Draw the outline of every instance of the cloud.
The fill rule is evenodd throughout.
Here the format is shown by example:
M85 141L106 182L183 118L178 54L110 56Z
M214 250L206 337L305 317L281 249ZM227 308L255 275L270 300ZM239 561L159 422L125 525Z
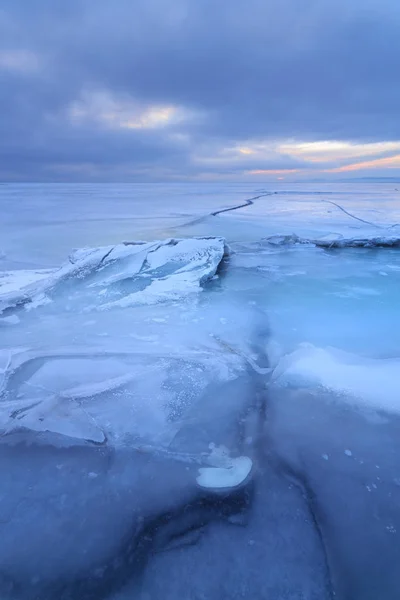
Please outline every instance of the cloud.
M88 121L97 122L101 126L105 126L114 129L158 129L181 123L190 118L190 114L179 106L167 105L153 105L143 106L127 97L123 98L116 98L110 92L100 91L85 91L78 100L73 101L66 111L72 123L79 125Z
M29 73L38 70L40 66L40 58L32 52L19 49L15 50L10 49L6 50L0 51L0 70L2 70L20 73Z
M251 173L283 172L297 177L329 172L332 177L351 171L350 165L372 163L364 169L374 169L375 159L389 159L378 164L383 170L397 164L388 157L399 153L400 123L398 116L400 101L400 5L397 0L270 0L232 0L227 4L210 0L116 0L71 0L67 3L39 0L31 4L21 0L3 0L0 16L0 178L35 179L148 179L218 176L251 177Z
M287 143L280 146L281 152L291 156L298 157L313 163L324 163L334 161L343 161L360 157L386 155L391 153L400 151L400 141L388 142L366 143L365 144L344 142L340 141L322 141L320 142L296 143Z
M338 173L342 173L354 171L368 170L383 169L381 168L390 169L400 169L400 154L396 155L378 159L367 161L348 164L340 167L333 168L328 170L328 172Z

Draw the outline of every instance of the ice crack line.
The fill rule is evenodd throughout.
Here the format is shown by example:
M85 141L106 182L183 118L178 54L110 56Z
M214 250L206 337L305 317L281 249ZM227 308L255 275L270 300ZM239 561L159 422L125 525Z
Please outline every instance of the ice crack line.
M272 195L278 192L266 192L246 200L242 204L227 208L218 210L214 212L207 214L190 221L178 226L179 228L191 226L196 225L203 222L211 216L216 216L222 213L236 210L254 204L254 201L258 199L263 197ZM176 229L177 227L172 227L169 229Z
M239 205L232 207L219 210L211 213L211 216L216 216L222 213L232 211L249 206L254 204L254 201L267 196L273 195L274 192L267 192L265 193L264 193L246 200L245 201L245 202Z
M359 221L377 228L384 229L385 227L381 225L365 220L352 214L338 204L332 201L324 199L321 201L331 204L335 206L343 212L350 217Z

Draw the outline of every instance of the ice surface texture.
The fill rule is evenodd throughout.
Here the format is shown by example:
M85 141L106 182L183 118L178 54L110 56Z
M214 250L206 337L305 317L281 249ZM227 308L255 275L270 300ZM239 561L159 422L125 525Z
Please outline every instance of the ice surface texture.
M71 347L25 352L15 349L0 377L0 390L3 400L0 405L0 428L3 433L25 428L43 432L47 431L98 443L129 434L143 437L151 432L161 434L168 418L168 405L174 406L173 397L178 391L169 371L179 369L184 370L188 389L179 392L189 397L204 387L207 374L210 380L216 374L218 343L205 339L209 349L190 353L189 348L171 351L171 339L163 352L162 345L140 343L140 337L124 353L117 341L118 350L111 350L105 346L91 348L87 343L80 351ZM71 303L75 314L101 310L115 311L168 301L174 303L200 291L203 285L215 275L227 251L224 240L217 237L147 243L129 243L103 248L78 250L71 257L69 262L58 270L5 276L5 293L0 296L5 312L43 308L45 316L47 305L54 302L51 315L51 326L66 330L63 315L67 303ZM124 317L113 315L122 328L126 329ZM225 365L239 360L234 355L224 361ZM114 406L109 400L111 393L116 400ZM118 339L118 332L114 326L114 334ZM214 348L214 356L210 348L210 341ZM45 320L42 313L38 318ZM127 421L128 414L133 421Z
M86 196L77 210L66 187L10 187L1 244L6 255L1 264L0 436L0 595L8 600L169 600L192 598L284 598L288 600L398 600L399 530L399 362L400 358L398 200L388 186L282 186L278 190L254 189L250 186L121 187L74 187L74 193ZM24 247L15 246L13 234L13 194L22 199L17 235L24 235ZM64 268L54 268L65 249L78 244L94 246L74 253ZM134 244L115 242L125 238L161 240ZM149 202L136 202L134 196L144 193ZM51 209L38 210L43 199ZM132 231L134 213L140 226ZM226 258L225 237L232 252Z

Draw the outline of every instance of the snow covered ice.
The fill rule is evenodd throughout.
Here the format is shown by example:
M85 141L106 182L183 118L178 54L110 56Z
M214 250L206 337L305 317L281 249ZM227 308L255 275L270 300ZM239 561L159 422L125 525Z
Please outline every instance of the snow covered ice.
M358 600L397 600L399 587L400 533L400 318L400 201L391 185L277 185L270 189L255 189L250 184L172 185L158 186L7 185L0 188L6 217L0 225L0 446L0 596L20 600L168 599L197 597L234 598L239 588L247 598L329 599Z

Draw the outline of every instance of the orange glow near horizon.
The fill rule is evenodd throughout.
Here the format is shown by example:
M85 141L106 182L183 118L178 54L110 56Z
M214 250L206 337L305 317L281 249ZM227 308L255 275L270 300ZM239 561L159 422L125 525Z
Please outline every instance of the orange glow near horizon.
M368 157L378 157L383 154L398 152L400 151L400 141L388 142L360 143L341 141L321 141L319 142L297 143L284 143L279 146L279 150L283 153L293 157L317 164L326 162L350 160L361 160Z
M373 160L354 163L347 165L330 169L324 170L324 172L337 173L349 172L361 170L365 169L386 168L390 169L395 168L400 168L400 153L394 156L381 158Z
M341 141L297 142L293 141L279 142L275 140L254 143L250 140L243 140L243 142L230 149L234 155L226 153L225 160L238 160L243 161L243 167L247 166L242 173L248 176L267 176L290 175L317 176L326 173L344 174L363 170L390 169L400 168L400 141L387 141L364 143ZM274 160L277 154L300 160L303 164L289 168L273 169L267 168L269 162ZM258 162L265 161L266 168L257 168L251 169L251 162L254 158Z
M251 155L255 153L255 151L250 148L246 147L241 147L238 149L241 154L247 155Z

